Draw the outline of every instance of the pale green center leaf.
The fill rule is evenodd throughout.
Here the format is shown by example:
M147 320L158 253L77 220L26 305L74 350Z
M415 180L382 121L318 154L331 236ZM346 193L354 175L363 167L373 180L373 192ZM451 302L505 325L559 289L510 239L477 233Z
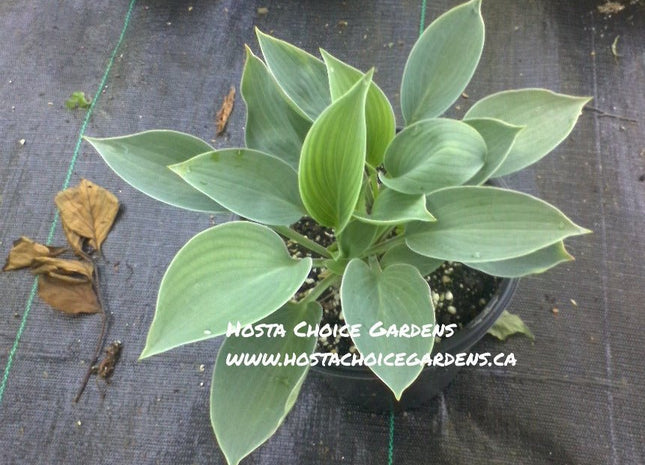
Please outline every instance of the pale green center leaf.
M279 158L255 150L243 149L223 149L202 154L182 163L169 167L192 186L226 207L231 211L245 218L269 225L289 225L297 221L306 214L299 195L297 173L293 168Z
M524 168L541 159L563 141L570 134L584 106L590 98L569 96L542 89L521 89L500 92L489 96L479 101L467 112L465 119L482 118L494 118L502 120L512 125L525 126L524 130L519 133L507 157L498 169L494 172L493 177L497 177L509 174Z
M387 356L391 354L405 353L406 357L415 355L420 359L431 352L434 342L434 337L390 337L370 335L370 329L377 323L381 323L380 328L389 328L393 325L400 329L404 325L416 325L420 327L436 323L428 284L414 267L406 264L394 264L384 270L372 269L360 259L354 259L347 265L341 287L341 301L346 323L350 325L362 324L360 336L353 339L359 352L364 356L371 354ZM423 366L405 363L400 366L375 365L370 368L392 391L397 399L401 398L402 392L417 378Z
M448 11L433 22L423 33L410 52L404 71L401 86L401 109L407 125L424 119L437 117L450 107L466 87L474 73L482 52L484 41L484 24L480 9L482 0L472 0Z
M202 153L213 150L212 146L200 139L191 135L171 130L153 130L124 136L109 138L96 138L84 137L97 151L105 161L124 181L145 194L155 199L174 206L190 210L218 213L225 213L226 209L188 184L166 167L169 165L182 162Z
M247 56L241 83L241 93L247 107L247 116L245 130L245 140L247 147L268 153L284 160L297 170L302 143L312 123L300 114L279 86L262 61L254 55L247 47Z
M529 254L511 259L496 261L476 263L464 263L468 266L484 272L491 275L510 278L521 277L544 272L557 265L574 259L565 249L563 242L558 242Z
M387 147L395 134L396 125L393 110L386 96L376 83L372 82L368 91L365 105L367 136L366 162L373 167L379 166L382 162ZM327 52L321 49L321 53L327 69L332 100L335 101L347 92L364 74L360 71L334 57Z
M326 68L323 62L310 54L293 45L264 33L256 29L256 34L267 66L285 93L306 116L313 122L329 104L331 100L329 90Z
M170 264L162 280L158 296L155 315L149 331L142 358L163 352L181 345L214 337L226 332L228 322L239 321L244 325L253 323L269 315L289 300L305 280L312 266L311 258L299 260L291 258L282 239L268 227L248 222L232 222L213 227L196 235L179 251Z
M461 185L476 174L483 166L487 151L486 143L480 134L472 127L460 121L448 119L439 118L420 121L404 129L393 139L386 152L384 163L387 174L381 176L382 182L388 187L402 193L413 195L428 193L444 187Z
M324 226L335 228L339 232L343 229L351 217L360 194L365 160L366 138L365 111L365 98L371 82L372 71L362 78L343 96L330 105L313 124L303 144L299 172L299 187L302 200L311 217Z
M477 118L463 121L478 131L486 143L487 149L487 153L484 162L484 166L472 177L464 184L471 185L480 185L486 182L500 166L504 161L510 152L513 145L523 127L510 125L503 121L490 118Z
M530 195L510 190L483 186L463 186L442 189L427 196L427 207L438 220L431 223L411 222L406 229L406 244L415 252L432 258L470 263L497 261L526 255L571 236L590 232L576 225L559 210L545 202Z
M221 449L230 465L236 465L246 456L271 437L283 421L293 405L310 366L284 365L283 357L303 354L308 355L313 353L316 342L315 337L299 337L294 334L294 328L301 323L312 326L319 322L323 312L318 304L313 302L306 305L289 303L256 324L256 329L262 327L266 333L260 337L250 337L234 336L228 337L220 349L213 374L210 399L210 413L212 426ZM266 365L260 360L256 366L243 366L238 357L244 354L263 354L280 357L281 365L273 366L265 359ZM277 331L277 327L284 330L284 336L269 337L267 331Z
M426 208L426 200L424 194L413 195L403 194L392 189L383 188L376 199L369 214L355 212L354 216L360 221L377 225L394 225L404 223L411 221L434 221L435 219Z

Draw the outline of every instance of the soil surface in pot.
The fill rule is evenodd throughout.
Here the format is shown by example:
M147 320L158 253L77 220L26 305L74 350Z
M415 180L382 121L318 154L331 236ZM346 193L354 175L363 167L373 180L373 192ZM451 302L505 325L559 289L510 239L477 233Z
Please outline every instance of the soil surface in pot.
M459 329L465 326L481 312L497 291L501 278L494 277L456 262L444 262L441 267L425 277L431 289L437 324L456 324ZM340 303L339 289L332 286L318 300L324 310L321 324L337 325L341 326L345 324ZM333 244L334 236L330 230L319 225L309 218L304 218L292 226L294 230L325 247ZM341 355L357 351L350 338L330 337L319 338L317 352L335 352ZM320 280L321 268L314 267L296 295L298 301ZM307 256L315 258L320 258L316 254L287 239L287 246L292 256L300 258Z

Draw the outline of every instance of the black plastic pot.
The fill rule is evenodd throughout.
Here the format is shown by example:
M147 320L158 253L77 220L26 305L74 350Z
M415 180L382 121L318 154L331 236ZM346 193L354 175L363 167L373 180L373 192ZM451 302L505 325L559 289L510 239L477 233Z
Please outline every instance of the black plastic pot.
M325 382L341 397L360 408L368 411L407 410L419 407L440 393L453 380L460 368L452 365L447 367L425 367L417 379L404 393L401 400L397 402L389 388L366 367L344 367L315 366L311 369L322 375ZM496 293L479 315L451 337L445 339L435 346L433 353L455 354L468 352L487 332L510 302L519 281L518 279L503 279Z

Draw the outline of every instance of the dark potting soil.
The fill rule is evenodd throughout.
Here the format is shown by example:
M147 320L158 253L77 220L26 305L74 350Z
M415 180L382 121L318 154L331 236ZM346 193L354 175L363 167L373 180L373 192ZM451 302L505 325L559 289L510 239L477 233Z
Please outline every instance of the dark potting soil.
M458 328L464 327L482 311L498 289L501 279L484 273L456 262L444 262L438 269L425 277L431 291L437 324L456 324ZM340 303L339 289L331 286L318 300L323 310L321 325L328 324L341 326L345 324ZM294 230L325 247L333 244L334 236L330 230L319 225L309 218L304 218L292 226ZM319 338L317 351L322 352L336 352L341 355L356 351L351 338L331 337ZM320 279L321 268L314 267L296 295L296 299L300 300ZM300 258L307 256L314 258L320 258L317 254L290 240L286 240L287 246L292 256Z

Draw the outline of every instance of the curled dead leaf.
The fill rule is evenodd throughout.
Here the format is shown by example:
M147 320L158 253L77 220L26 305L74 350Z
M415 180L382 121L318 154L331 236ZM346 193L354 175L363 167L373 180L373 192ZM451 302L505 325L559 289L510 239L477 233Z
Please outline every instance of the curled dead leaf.
M55 276L51 276L47 274L39 275L38 282L38 291L40 298L55 309L67 314L97 313L101 312L101 308L93 286L92 282L88 281L82 282L70 282Z
M76 236L87 239L90 247L100 252L101 245L106 238L118 213L119 205L118 198L105 189L83 178L78 186L59 192L56 196L55 201L60 213L61 220L67 237L70 244L77 254L81 255L82 249L79 245L79 240Z
M42 257L34 260L32 269L32 273L36 275L46 275L70 282L92 282L94 268L91 263L84 261L62 259L56 258Z
M79 235L70 229L63 223L62 225L64 233L69 244L72 250L77 256L82 257L86 256L83 250L83 244L84 238Z
M229 118L234 106L235 96L236 91L235 87L231 87L220 108L216 115L216 135L218 136L222 134L225 128Z
M45 257L54 257L63 253L66 249L62 247L54 247L41 244L33 241L29 237L21 236L18 240L14 241L12 249L10 251L3 269L5 271L15 270L32 266L33 261L38 258Z

